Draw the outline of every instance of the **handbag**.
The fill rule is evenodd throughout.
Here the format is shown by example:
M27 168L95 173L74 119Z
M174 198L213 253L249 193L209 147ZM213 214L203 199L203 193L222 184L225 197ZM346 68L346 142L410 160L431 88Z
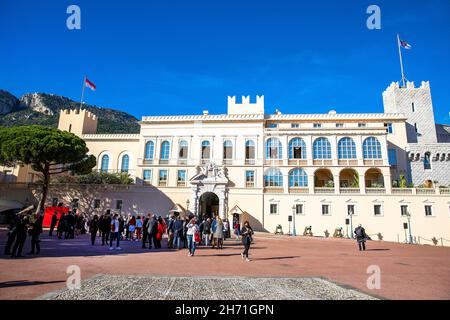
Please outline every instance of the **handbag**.
M200 237L200 233L198 232L196 232L194 236L194 240L196 243L200 243L201 241Z

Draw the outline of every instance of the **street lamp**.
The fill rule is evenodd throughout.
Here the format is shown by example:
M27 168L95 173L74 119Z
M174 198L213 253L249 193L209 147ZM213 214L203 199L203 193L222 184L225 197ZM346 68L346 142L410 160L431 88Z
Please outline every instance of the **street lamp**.
M189 211L189 206L190 202L188 198L186 201L186 215Z
M296 211L296 207L294 204L292 208L293 214L293 236L296 236L296 230L295 219Z
M354 238L353 231L352 218L354 211L353 213L353 208L354 207L350 206L348 208L348 214L350 218L350 236L352 240Z
M410 215L409 210L407 210L406 215L408 221L409 237L409 243L411 244L413 243L412 239L411 226L411 213Z

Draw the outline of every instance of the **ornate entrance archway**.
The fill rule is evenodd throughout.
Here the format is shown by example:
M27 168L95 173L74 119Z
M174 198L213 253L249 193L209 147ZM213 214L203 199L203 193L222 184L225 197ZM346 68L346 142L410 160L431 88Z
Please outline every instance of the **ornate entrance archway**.
M215 193L211 192L206 192L204 193L203 193L199 200L199 215L200 217L205 216L209 218L212 218L218 214L219 210L219 204L220 202L218 197Z
M198 172L190 181L192 188L192 199L189 210L199 217L203 214L202 209L203 209L201 200L204 200L209 198L218 199L218 205L211 205L211 209L215 209L215 213L219 215L222 219L226 219L227 215L228 190L227 186L229 181L226 175L226 169L223 167L219 167L211 162L202 167L197 167Z

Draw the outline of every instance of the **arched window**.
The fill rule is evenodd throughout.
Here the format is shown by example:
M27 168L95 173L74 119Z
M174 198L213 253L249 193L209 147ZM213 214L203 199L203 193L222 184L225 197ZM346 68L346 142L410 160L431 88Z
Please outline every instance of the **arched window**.
M266 142L266 159L282 159L282 147L281 143L278 138L269 138Z
M283 185L283 177L281 171L277 168L271 168L266 171L266 172L264 176L264 183L265 187L282 187Z
M346 137L341 139L340 139L338 143L338 158L341 159L356 159L356 146L353 140L354 139L348 138L350 137Z
M153 160L154 154L154 142L152 141L148 141L145 146L145 160Z
M322 137L315 140L313 144L313 155L314 159L331 159L331 147L330 143L327 138Z
M381 145L377 138L373 137L369 137L364 140L363 145L363 158L366 159L381 159L382 157L381 149Z
M226 140L224 141L223 150L223 159L228 159L226 160L232 159L233 155L233 146L231 141L230 140Z
M163 141L161 145L160 159L163 160L169 160L170 152L170 143L167 141Z
M428 152L426 152L424 156L424 160L423 162L425 171L426 170L430 170L431 168L431 163L430 158L431 160L431 154Z
M122 156L121 167L121 172L123 172L128 173L129 167L129 157L128 155L124 155Z
M247 140L245 146L245 151L246 159L255 159L255 144L253 140Z
M206 140L204 141L202 141L201 148L201 158L204 159L210 159L210 149L211 151L210 142Z
M182 159L187 159L188 155L188 145L187 141L183 140L182 139L179 143L179 158Z
M101 159L101 170L99 171L103 172L107 172L109 168L109 156L107 155L103 155Z
M306 159L306 145L303 139L299 138L293 138L289 143L289 159Z
M291 170L289 174L289 187L307 187L308 185L308 177L306 173L303 169L299 168L298 168Z

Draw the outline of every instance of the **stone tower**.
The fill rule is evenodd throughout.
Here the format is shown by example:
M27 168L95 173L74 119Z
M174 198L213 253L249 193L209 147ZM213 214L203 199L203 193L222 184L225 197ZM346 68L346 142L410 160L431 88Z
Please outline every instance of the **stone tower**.
M84 134L95 134L97 130L97 117L92 113L84 109L78 110L80 109L71 110L67 109L65 110L61 110L59 120L58 129L70 132L80 137Z
M393 82L383 93L384 113L403 113L407 119L406 122L407 137L408 143L437 143L437 138L433 108L429 81L422 82L420 87L415 87L414 82L407 82L406 87L401 87L398 82L396 83Z

